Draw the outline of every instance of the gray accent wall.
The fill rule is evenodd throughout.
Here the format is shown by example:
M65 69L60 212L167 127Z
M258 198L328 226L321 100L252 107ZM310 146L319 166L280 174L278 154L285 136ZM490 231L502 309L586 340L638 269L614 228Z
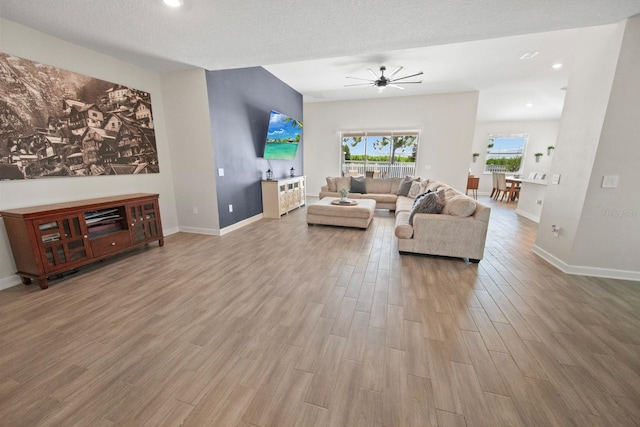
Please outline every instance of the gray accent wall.
M220 229L262 213L261 180L265 179L265 171L271 167L276 178L287 177L293 166L297 175L303 175L304 128L302 137L295 160L272 160L268 162L263 158L270 111L274 110L298 120L303 120L303 96L261 67L250 67L241 69L206 71L206 76L213 144ZM219 168L224 169L224 176L219 176ZM229 205L233 205L233 212L229 212Z

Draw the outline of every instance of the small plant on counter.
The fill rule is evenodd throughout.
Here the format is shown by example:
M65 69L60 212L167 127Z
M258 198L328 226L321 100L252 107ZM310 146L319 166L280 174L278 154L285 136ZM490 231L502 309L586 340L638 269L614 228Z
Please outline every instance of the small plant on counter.
M540 157L543 156L543 153L535 153L536 162L539 162Z

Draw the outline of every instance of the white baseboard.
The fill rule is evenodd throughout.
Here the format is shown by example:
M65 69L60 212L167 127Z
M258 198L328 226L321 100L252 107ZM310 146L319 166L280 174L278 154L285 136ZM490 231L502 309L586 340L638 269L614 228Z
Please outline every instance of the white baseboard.
M516 214L517 214L532 221L539 224L540 218L534 215L524 211L517 209L516 210Z
M624 280L640 281L640 272L628 270L621 270L596 267L582 266L574 266L568 264L541 248L534 244L532 251L537 255L566 274L588 276Z
M195 234L212 235L219 236L220 234L220 230L218 229L199 228L195 227L190 227L180 226L179 229L180 232L191 233Z
M229 233L259 220L264 217L263 213L254 216L238 222L227 227L221 229L219 232L221 236Z
M180 231L180 227L171 227L173 228L163 229L163 235L166 236L174 234L179 232Z
M2 278L0 278L0 290L6 289L17 285L21 284L21 281L19 277L15 275L13 275L8 277Z
M224 235L241 228L247 225L257 221L263 218L263 214L262 213L238 222L227 227L220 229L212 229L192 227L188 227L180 226L179 229L180 232L208 235L220 236Z

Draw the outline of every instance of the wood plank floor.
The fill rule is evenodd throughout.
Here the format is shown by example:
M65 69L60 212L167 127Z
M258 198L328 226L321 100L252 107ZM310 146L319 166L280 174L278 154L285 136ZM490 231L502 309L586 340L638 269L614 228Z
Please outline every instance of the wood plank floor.
M631 426L640 424L640 283L562 275L530 252L537 225L516 215L512 206L484 199L493 208L485 258L479 265L466 264L462 260L397 254L392 214L378 210L368 231L306 225L304 208L278 220L262 220L222 237L180 234L167 237L164 248L152 247L51 283L47 291L21 285L0 292L0 426L72 425L291 426Z

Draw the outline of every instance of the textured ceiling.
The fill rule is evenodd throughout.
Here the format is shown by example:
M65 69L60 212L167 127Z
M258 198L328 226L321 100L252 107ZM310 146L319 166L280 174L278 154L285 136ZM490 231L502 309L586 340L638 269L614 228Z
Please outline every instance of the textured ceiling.
M208 69L234 68L351 55L373 54L386 51L563 29L613 23L640 12L640 0L486 0L480 1L458 0L326 0L322 1L280 0L185 0L182 9L172 9L163 5L162 0L0 0L0 15L4 18L147 68L166 71L192 66Z
M163 5L162 0L0 0L0 17L143 67L161 72L192 68L221 69L262 65L304 94L306 101L314 101L377 96L369 93L342 92L344 74L357 76L369 67L404 65L407 72L425 70L424 85L402 94L441 93L464 90L481 90L480 105L490 105L522 91L522 81L530 80L524 92L537 91L551 107L544 113L529 118L558 118L563 97L557 94L558 83L566 82L567 68L551 77L540 76L534 82L529 74L523 75L513 63L513 55L520 56L525 45L499 45L497 49L483 43L499 42L503 37L552 31L562 36L565 32L559 30L615 23L640 12L640 0L393 0L326 0L322 1L280 0L185 0L182 9L171 9ZM562 46L574 36L557 41L543 40L541 44L547 53L560 50L554 48L557 43ZM542 52L535 67L549 73ZM476 46L462 42L485 40ZM517 68L510 75L505 65ZM486 114L487 119L497 119L496 114ZM388 88L382 96L394 95ZM510 119L528 116L511 114ZM291 65L288 71L278 63ZM432 46L434 51L421 49ZM542 94L543 89L554 93Z

